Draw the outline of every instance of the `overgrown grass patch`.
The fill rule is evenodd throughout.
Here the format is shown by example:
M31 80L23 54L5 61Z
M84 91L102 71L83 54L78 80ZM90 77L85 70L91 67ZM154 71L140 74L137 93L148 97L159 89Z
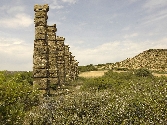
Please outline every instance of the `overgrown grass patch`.
M74 81L66 87L70 87L69 92L64 93L51 97L46 97L39 100L38 92L32 92L32 86L25 77L21 77L17 74L7 77L5 73L0 73L0 111L0 119L2 124L23 124L27 125L31 124L36 125L50 124L55 125L94 125L98 124L105 125L114 125L141 124L166 124L167 108L167 77L163 76L161 77L147 76L137 75L132 71L121 73L110 71L106 72L104 76L97 78L84 78L80 77L78 81ZM78 89L77 92L75 86L82 86L82 89Z

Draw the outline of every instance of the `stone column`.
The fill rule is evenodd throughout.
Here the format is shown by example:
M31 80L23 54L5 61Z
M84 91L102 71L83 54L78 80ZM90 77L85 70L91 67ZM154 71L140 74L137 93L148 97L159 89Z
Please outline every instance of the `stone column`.
M69 80L72 81L74 80L73 75L74 77L74 60L75 62L74 57L76 56L72 56L72 53L70 51L69 58Z
M65 61L64 57L65 53L65 47L64 42L65 38L63 37L59 37L58 35L56 39L57 41L57 52L58 52L57 56L57 60L58 72L58 76L59 84L61 85L65 84Z
M78 73L79 75L78 67L78 63L80 63L76 61L78 60L75 60L74 65L74 80L78 79Z
M68 84L69 84L69 73L70 67L69 58L70 54L69 49L70 48L69 45L65 45L65 53L64 57L65 61L65 83Z
M48 66L49 64L48 68L49 66L49 75L50 89L51 91L56 89L58 85L58 76L57 61L57 45L56 38L56 34L55 32L57 31L56 24L52 25L54 26L47 26L47 39L48 43L49 55L49 61Z
M49 11L49 7L46 3L45 5L36 5L34 6L35 16L34 20L35 26L35 36L34 45L33 62L33 79L34 77L33 83L34 87L36 87L40 90L41 90L43 94L48 94L49 92L49 84L48 73L49 75L48 68L48 50L47 35L46 29L47 25L47 18L48 20L47 12Z
M72 56L71 61L71 77L72 81L75 80L75 58L74 60L75 56Z

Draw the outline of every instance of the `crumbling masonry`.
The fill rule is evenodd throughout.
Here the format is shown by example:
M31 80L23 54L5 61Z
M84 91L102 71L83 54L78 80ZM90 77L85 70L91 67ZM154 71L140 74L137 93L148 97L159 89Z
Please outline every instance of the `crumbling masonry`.
M49 7L48 4L44 4L46 5L36 5L34 6L35 16L34 20L35 26L35 37L34 44L33 65L33 79L34 77L33 83L34 87L36 87L40 90L41 90L43 94L48 95L54 90L62 85L67 84L71 81L77 79L78 75L78 63L74 58L69 50L69 45L65 45L64 40L65 42L65 38L63 37L56 36L56 30L57 32L56 24L49 26L47 24L47 18L48 20L47 12L49 11Z

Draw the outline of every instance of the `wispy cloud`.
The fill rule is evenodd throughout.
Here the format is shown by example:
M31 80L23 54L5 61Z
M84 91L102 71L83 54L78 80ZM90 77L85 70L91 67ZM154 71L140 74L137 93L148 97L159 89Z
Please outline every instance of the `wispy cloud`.
M126 31L130 30L130 28L128 25L127 27L125 27L121 30Z
M150 22L158 22L156 21L164 20L167 16L167 9L162 9L164 10L156 11L153 13L142 19L143 24L148 24L146 25L151 24L153 24Z
M98 0L97 1L93 0L88 1L84 0L36 0L37 4L43 4L48 3L50 7L48 14L49 18L48 21L48 25L57 24L58 31L55 34L66 37L65 44L66 42L70 45L70 50L76 58L80 63L82 65L93 63L94 64L112 62L120 61L134 56L145 50L153 48L167 48L167 39L166 35L167 31L166 27L167 13L167 9L165 8L167 4L166 0L149 0L145 1L141 0L115 1L112 2L109 0L102 1ZM27 69L32 70L32 61L34 33L33 34L34 29L33 22L34 15L33 8L35 1L25 1L21 0L9 1L2 0L0 8L0 35L0 55L1 59L0 64L0 70L4 69L11 70L21 70Z
M140 0L128 0L129 3L133 3L138 1Z
M23 6L19 6L15 5L17 6L8 5L4 5L0 7L0 10L4 12L8 12L6 13L11 14L25 11L25 8L23 4Z
M149 11L153 11L153 10L161 8L167 6L167 1L165 0L147 0L143 7L147 9Z
M0 27L17 28L26 27L29 27L32 23L33 25L33 19L28 15L24 13L19 13L21 14L17 14L13 17L9 18L1 18L0 21Z
M0 69L3 70L33 70L31 69L32 65L32 58L33 48L32 46L25 43L26 42L22 40L17 38L12 38L0 37L0 58L1 56Z
M7 9L7 13L12 14L10 13L15 13L16 11L16 13L20 12L24 12L25 11L25 7L23 6L15 6L13 7L9 6L8 9L6 8Z
M4 5L1 7L0 8L1 13L0 14L1 17L0 22L0 27L14 28L29 27L32 23L33 25L33 21L32 17L25 12L26 10L25 11L25 7L24 5L20 6L17 5L15 6L8 4L10 5Z
M126 39L128 38L132 38L138 36L138 33L135 33L131 34L127 34L123 37Z
M62 1L67 3L74 4L78 1L76 0L62 0Z
M55 0L51 2L53 3L50 4L50 8L53 9L61 9L65 7L59 3L57 2L59 1Z
M61 1L55 0L53 0L48 3L50 3L50 8L53 9L63 9L65 7L64 3L74 4L78 1L76 0L59 0ZM46 1L48 2L49 1L45 0Z
M127 58L131 58L144 51L150 49L159 49L167 48L167 43L166 45L167 38L163 38L158 41L151 41L135 42L128 40L121 41L117 41L105 43L99 46L93 48L89 48L85 49L81 47L74 47L73 45L72 50L73 54L76 55L76 60L77 58L80 63L80 65L88 64L92 63L93 64L107 63L108 61L109 63L114 62L121 61Z

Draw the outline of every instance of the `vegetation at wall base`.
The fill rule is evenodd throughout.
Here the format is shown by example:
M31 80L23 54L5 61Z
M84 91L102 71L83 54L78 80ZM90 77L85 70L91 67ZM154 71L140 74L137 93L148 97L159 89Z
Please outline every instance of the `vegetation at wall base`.
M88 64L90 65L83 66L79 66L78 68L79 72L93 71L97 71L98 69L92 64Z
M137 70L133 70L126 72L119 72L121 73L110 71L106 72L104 76L96 78L80 78L67 86L65 93L58 94L52 97L48 97L42 98L39 103L39 96L38 91L32 91L32 85L26 80L21 80L19 73L14 75L8 75L2 72L0 74L0 89L1 93L0 98L0 119L3 124L22 124L29 125L30 123L34 125L52 124L53 125L87 125L85 124L94 125L99 124L104 125L108 124L110 125L114 125L141 124L159 124L166 125L167 107L167 77L164 76L160 77L151 76L151 72L144 69L139 69ZM81 89L76 88L81 85ZM19 78L20 80L15 80Z

